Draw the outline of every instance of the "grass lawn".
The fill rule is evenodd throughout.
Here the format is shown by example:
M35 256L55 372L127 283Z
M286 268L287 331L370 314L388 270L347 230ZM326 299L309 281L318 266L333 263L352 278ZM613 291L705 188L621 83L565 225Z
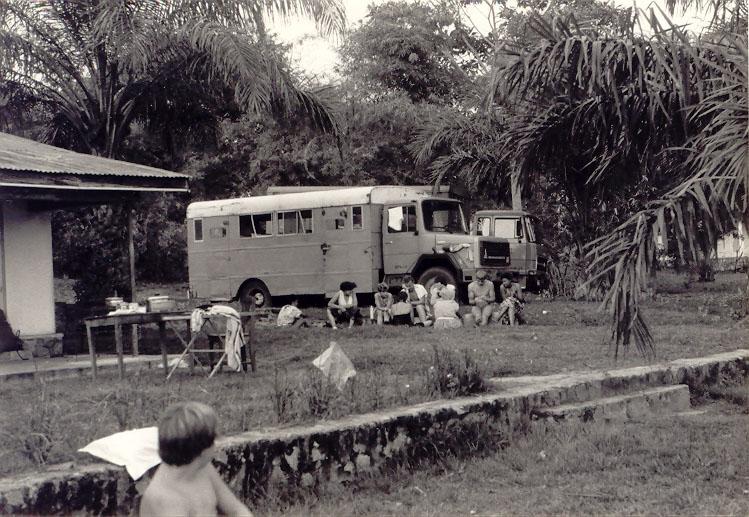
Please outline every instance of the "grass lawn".
M507 447L478 458L447 458L441 463L410 471L404 469L382 476L358 481L353 486L327 485L317 495L305 494L291 506L271 497L254 510L259 515L533 515L545 514L600 515L627 514L704 515L749 515L749 407L717 402L695 408L705 413L688 416L661 415L656 418L618 423L554 424L537 428L534 433L511 440Z
M430 367L433 363L433 345L458 352L468 350L486 377L531 374L535 375L643 364L647 362L633 350L615 362L606 343L608 324L606 316L596 312L597 304L559 300L535 300L526 305L527 326L437 331L433 329L366 326L342 330L258 328L257 337L259 371L255 375L223 374L213 379L181 373L167 385L160 370L136 372L131 368L121 383L113 372L103 373L95 383L89 378L63 379L44 382L29 379L4 382L0 408L0 475L9 475L63 461L94 461L91 457L74 452L92 440L125 429L154 425L163 409L173 401L198 400L211 404L218 410L224 434L300 423L409 404L439 397L430 381ZM656 342L657 360L702 356L749 346L746 322L738 323L730 316L739 288L744 285L746 275L719 275L715 283L696 285L686 291L677 277L664 279L662 294L648 304L647 314ZM341 394L319 382L310 362L326 348L331 340L336 340L352 360L359 373ZM145 342L142 349L155 348L154 343ZM175 342L173 352L181 350Z

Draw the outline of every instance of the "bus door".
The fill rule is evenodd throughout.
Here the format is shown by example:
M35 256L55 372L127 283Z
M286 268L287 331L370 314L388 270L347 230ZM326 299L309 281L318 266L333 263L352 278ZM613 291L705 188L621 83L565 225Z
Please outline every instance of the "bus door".
M201 262L208 280L208 297L233 297L230 282L231 273L230 269L229 226L229 217L209 217L204 219L202 231L204 241L202 246L204 251Z
M412 202L398 205L386 205L383 210L382 237L383 242L382 249L385 274L403 274L408 272L411 267L418 259L420 255L418 234L416 205Z
M327 207L322 210L323 228L320 249L323 261L323 285L325 294L330 297L338 291L343 281L351 281L356 283L359 290L365 290L369 287L360 274L362 270L371 270L370 259L361 253L362 243L367 237L366 232L361 231L362 207L338 206L340 207ZM353 210L356 210L358 228L354 231Z

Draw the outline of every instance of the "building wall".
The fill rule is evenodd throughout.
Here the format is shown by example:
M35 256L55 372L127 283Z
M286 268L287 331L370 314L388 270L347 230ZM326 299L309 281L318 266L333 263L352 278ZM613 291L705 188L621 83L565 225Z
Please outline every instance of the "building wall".
M743 257L749 256L749 233L747 228L745 228L740 223L736 235L728 233L719 239L716 248L716 258L730 258L734 259L738 256Z
M3 236L4 273L1 277L5 284L6 315L14 331L20 330L22 335L55 333L51 222L51 212L30 212L24 201L3 201L2 205L4 229Z

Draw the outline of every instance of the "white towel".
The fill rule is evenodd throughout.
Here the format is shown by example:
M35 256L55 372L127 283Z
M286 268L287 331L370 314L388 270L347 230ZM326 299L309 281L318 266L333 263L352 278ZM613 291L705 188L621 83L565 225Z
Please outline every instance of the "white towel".
M227 358L227 366L234 371L241 371L241 358L240 351L242 346L244 346L244 339L240 317L238 312L233 307L222 305L214 305L207 310L197 309L193 310L191 317L191 328L193 332L199 332L203 326L205 317L213 315L221 315L225 317L226 325L226 331L224 341L225 351Z
M147 471L161 462L158 452L158 427L149 427L120 432L94 441L78 451L88 453L119 466L124 466L133 480L137 480Z

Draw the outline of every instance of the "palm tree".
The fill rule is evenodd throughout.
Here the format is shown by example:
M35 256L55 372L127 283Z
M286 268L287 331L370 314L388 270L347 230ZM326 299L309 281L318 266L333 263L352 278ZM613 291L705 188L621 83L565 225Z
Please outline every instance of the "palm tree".
M711 2L716 13L708 33L696 39L652 12L647 20L652 36L636 30L635 23L623 34L598 34L576 28L574 22L549 24L536 17L536 27L544 36L544 43L506 67L493 71L491 96L496 102L527 105L526 116L516 118L505 136L505 148L520 165L522 173L561 161L574 163L590 188L610 189L633 180L651 180L658 194L611 232L587 244L589 286L604 283L608 286L604 304L612 312L612 338L617 350L633 341L643 353L653 352L653 341L638 304L658 247L672 234L683 262L699 262L718 237L741 221L749 222L749 187L747 81L747 13L745 0L730 1Z
M296 80L265 36L263 16L303 15L314 18L322 32L330 34L343 30L344 14L339 0L245 0L223 1L182 0L0 0L0 122L14 117L34 106L51 114L45 139L56 144L110 157L117 156L124 138L135 120L149 125L167 112L174 114L189 106L203 112L211 99L228 97L242 109L279 115L302 111L316 124L325 129L335 128L335 115L321 90L307 89Z

